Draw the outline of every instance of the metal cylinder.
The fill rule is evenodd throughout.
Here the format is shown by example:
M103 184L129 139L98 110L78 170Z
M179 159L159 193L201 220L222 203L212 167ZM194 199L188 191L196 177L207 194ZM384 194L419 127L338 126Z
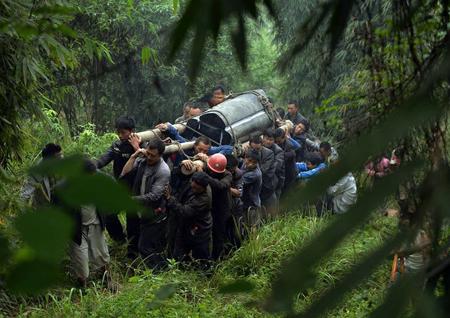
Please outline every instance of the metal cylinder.
M216 143L221 144L232 144L238 141L242 138L254 132L262 131L271 126L273 121L269 112L262 103L267 101L267 96L263 90L257 90L248 92L226 100L222 103L207 111L198 117L188 122L188 126L198 131L202 134L207 136Z

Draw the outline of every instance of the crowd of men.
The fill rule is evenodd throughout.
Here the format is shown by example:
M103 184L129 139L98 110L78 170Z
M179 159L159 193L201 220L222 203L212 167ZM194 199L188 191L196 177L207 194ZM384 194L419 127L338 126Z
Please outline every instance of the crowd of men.
M135 120L126 116L118 118L115 127L119 138L97 161L85 159L85 170L89 173L104 173L100 170L112 163L113 177L119 182L126 184L135 200L144 208L137 214L126 214L126 225L122 224L116 214L102 214L93 206L85 206L74 212L77 228L69 253L72 263L72 272L80 284L85 285L89 275L89 263L93 269L105 269L109 261L109 254L104 233L105 228L113 241L127 245L128 257L132 260L141 257L147 266L156 271L165 269L169 258L182 262L194 261L202 267L207 267L210 262L219 260L241 244L250 231L256 230L263 220L276 217L279 212L279 202L284 193L298 182L306 182L339 160L336 151L328 142L316 143L307 142L311 124L299 111L299 103L291 101L283 118L293 123L293 129L269 128L261 135L251 136L248 143L239 154L230 145L214 146L207 137L201 136L196 138L192 149L166 155L164 138L157 138L145 143L135 134ZM357 195L356 181L350 173L329 189L317 206L318 216L327 213L344 213L355 203ZM203 112L205 103L211 108L225 101L225 90L219 85L202 100L184 105L183 114L176 122L183 122ZM163 123L156 126L165 136L180 143L188 142L171 123ZM42 152L43 159L59 156L63 152L58 145L48 144ZM52 182L44 178L33 182L45 185L44 190L48 200L58 204L58 198L52 198ZM27 186L24 192L29 199L36 187Z

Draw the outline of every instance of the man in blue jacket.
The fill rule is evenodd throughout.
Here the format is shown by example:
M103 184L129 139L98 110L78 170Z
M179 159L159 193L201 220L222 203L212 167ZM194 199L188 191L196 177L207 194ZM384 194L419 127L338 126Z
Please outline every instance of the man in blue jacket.
M298 171L297 179L304 180L310 179L319 173L326 168L326 165L323 158L320 153L316 152L312 152L305 155L305 161L296 164Z

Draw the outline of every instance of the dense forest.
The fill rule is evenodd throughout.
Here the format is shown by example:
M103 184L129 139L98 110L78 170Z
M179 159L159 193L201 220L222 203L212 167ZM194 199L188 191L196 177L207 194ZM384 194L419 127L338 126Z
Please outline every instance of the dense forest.
M306 317L446 317L450 311L448 306L450 278L448 192L450 188L448 113L450 90L450 4L448 0L109 0L0 0L0 79L0 316L201 317L269 317L273 316ZM201 271L170 258L164 271L150 270L143 260L129 262L126 246L107 236L111 257L108 279L115 283L114 289L105 282L105 276L93 278L85 288L75 287L68 274L67 246L71 240L74 224L57 206L31 205L22 198L23 189L30 175L57 176L72 184L65 199L72 207L89 204L119 213L119 221L127 224L129 213L139 209L126 190L106 175L93 176L82 173L80 154L98 161L117 139L117 117L133 117L137 133L180 118L187 102L207 109L214 87L222 87L229 96L262 88L274 109L286 111L294 102L310 128L308 137L318 143L328 141L339 154L339 159L308 182L295 182L280 198L278 215L268 218L227 256ZM314 202L351 172L358 190L356 203L344 214L318 216ZM426 252L426 264L416 271L395 274L400 256ZM49 142L62 146L65 159L40 165L41 151ZM376 165L395 156L399 164L377 179ZM417 244L418 237L426 237L427 244ZM115 175L109 165L102 172ZM236 139L234 151L242 148Z

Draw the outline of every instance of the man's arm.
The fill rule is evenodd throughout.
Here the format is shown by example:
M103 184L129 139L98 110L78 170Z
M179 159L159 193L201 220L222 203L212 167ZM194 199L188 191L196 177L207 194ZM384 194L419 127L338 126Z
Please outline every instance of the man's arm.
M225 190L230 188L231 186L232 181L232 177L231 173L227 174L222 178L223 179L218 180L208 176L208 183L211 187L211 188L219 190Z
M169 137L178 141L181 143L185 143L186 141L186 139L180 135L178 131L174 126L169 123L167 123L167 132Z
M129 159L126 163L122 170L120 177L122 177L129 173L133 168L135 164L136 159L142 154L144 154L145 150L145 149L140 148L142 149L138 149L135 153L131 155Z
M308 179L316 175L321 171L326 168L326 165L324 164L320 164L320 165L315 168L314 168L310 170L301 172L298 174L298 178L301 179Z
M114 152L113 147L114 149L114 143L106 152L106 153L101 156L97 161L97 169L100 169L104 167L110 163L113 160L114 156Z
M267 177L265 178L271 179L274 177L276 165L275 167L275 157L273 151L269 150L270 152L271 153L267 152L268 155L265 157L264 162L261 163L261 169L262 173Z
M219 146L213 146L209 148L208 154L209 156L215 154L220 153L224 155L231 155L233 152L233 146L227 145L223 145Z

